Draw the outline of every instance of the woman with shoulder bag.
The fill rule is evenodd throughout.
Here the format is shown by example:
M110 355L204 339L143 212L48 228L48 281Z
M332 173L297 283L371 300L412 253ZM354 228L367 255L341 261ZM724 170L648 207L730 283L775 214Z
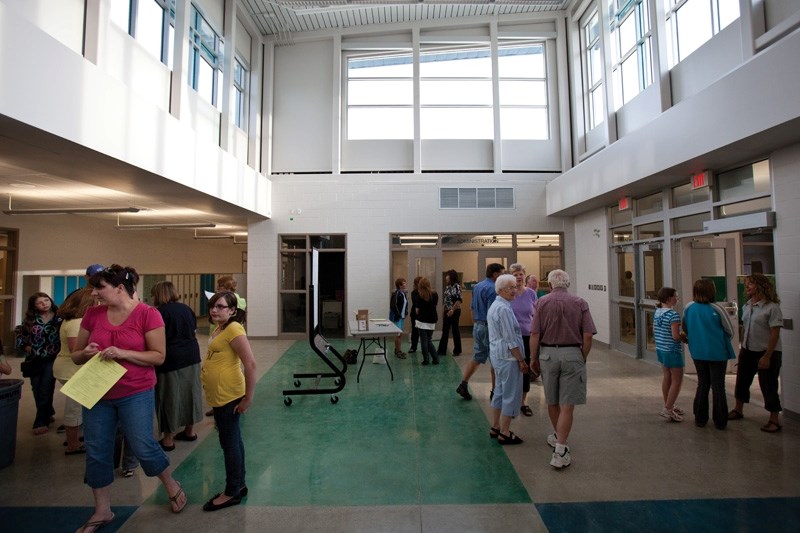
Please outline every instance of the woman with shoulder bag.
M715 303L715 287L712 281L707 279L700 279L695 282L693 288L693 302L685 307L683 324L692 358L697 372L697 387L693 407L696 427L704 427L709 419L709 389L713 398L711 413L715 427L721 431L727 427L728 413L725 385L725 375L728 359L736 359L731 342L732 328L725 311Z

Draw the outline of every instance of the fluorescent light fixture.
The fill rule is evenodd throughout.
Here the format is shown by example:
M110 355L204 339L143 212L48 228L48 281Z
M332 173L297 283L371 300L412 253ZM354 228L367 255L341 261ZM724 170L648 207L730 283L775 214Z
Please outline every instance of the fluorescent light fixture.
M213 239L217 240L224 239L229 239L233 241L233 244L247 244L246 235L244 241L237 240L237 235L229 234L203 235L198 235L196 229L195 231L194 240L209 240Z
M195 234L194 239L199 240L210 240L229 239L233 239L233 235L196 235Z
M401 246L436 246L439 238L438 235L401 235L399 238Z
M187 229L208 228L212 228L216 227L216 224L208 222L202 223L162 223L140 224L123 225L119 224L115 228L119 230L152 230L175 229Z
M5 215L48 215L71 214L87 214L122 213L138 213L142 209L134 207L100 207L96 208L44 208L22 209L14 209L10 208L2 211Z

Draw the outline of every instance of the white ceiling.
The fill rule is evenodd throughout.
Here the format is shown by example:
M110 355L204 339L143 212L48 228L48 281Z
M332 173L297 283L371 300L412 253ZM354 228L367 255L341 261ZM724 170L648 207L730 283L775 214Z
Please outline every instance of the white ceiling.
M441 19L447 19L554 11L563 9L573 0L408 0L404 1L374 0L242 0L241 4L253 17L262 35L274 35L290 43L292 34L323 30L333 30L357 27Z
M0 115L0 210L17 209L135 207L141 209L140 213L119 215L113 214L69 215L74 216L92 216L113 225L179 223L215 223L217 228L204 229L202 233L246 234L249 211L132 166L61 138Z
M117 215L110 214L70 215L95 217L109 224L123 224L209 222L216 224L217 228L198 230L203 234L246 234L250 212L93 151L0 115L0 210L30 208L136 207L142 209L140 213ZM381 0L336 0L314 1L292 0L241 0L241 4L252 16L264 36L274 36L286 44L296 33L429 20L562 10L572 0L466 0L456 1L412 0L397 2Z

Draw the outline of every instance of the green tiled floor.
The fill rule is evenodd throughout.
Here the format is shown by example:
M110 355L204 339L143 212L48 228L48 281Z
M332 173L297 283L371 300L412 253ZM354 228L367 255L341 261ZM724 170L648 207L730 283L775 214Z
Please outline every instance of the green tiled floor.
M359 384L355 382L356 367L348 368L346 387L339 394L339 403L332 405L329 394L293 396L293 405L285 407L281 391L293 387L293 372L325 371L325 366L304 341L294 344L258 383L255 402L242 421L247 457L248 504L273 506L400 505L530 503L530 498L502 448L488 437L488 423L477 402L462 401L453 392L460 378L460 370L449 355L437 366L420 366L421 355L404 360L390 359L396 378L391 382L387 367L366 361ZM224 488L224 469L218 441L212 436L196 448L175 470L192 502L203 501ZM343 341L333 341L341 353L346 347ZM166 502L165 495L160 489L155 501Z

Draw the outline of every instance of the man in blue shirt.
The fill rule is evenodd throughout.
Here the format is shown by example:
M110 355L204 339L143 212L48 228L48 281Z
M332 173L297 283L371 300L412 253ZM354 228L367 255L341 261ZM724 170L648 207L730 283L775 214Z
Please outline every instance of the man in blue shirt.
M487 318L488 311L496 297L495 282L497 278L504 273L505 269L502 264L492 263L487 266L485 279L473 287L471 308L473 315L473 337L474 341L473 358L467 364L463 374L462 380L455 392L468 401L472 397L468 390L468 381L478 368L480 364L485 364L489 357L489 340ZM492 390L494 387L495 376L492 370Z

